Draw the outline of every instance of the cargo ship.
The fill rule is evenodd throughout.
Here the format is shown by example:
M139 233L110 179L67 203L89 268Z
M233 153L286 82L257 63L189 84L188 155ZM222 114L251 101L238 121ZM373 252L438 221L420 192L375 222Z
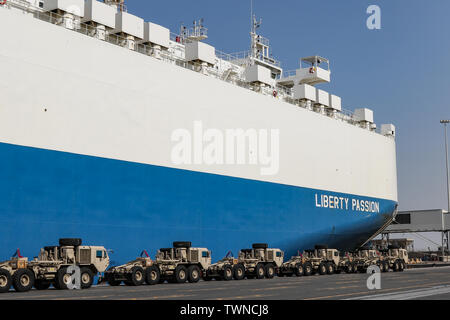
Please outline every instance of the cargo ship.
M122 0L2 0L0 4L0 184L0 259L7 259L18 247L25 256L37 255L41 246L55 244L60 237L81 237L85 244L102 245L113 250L112 263L126 262L144 249L154 254L159 247L170 247L172 241L179 240L210 248L216 261L230 250L236 252L258 241L284 250L288 256L321 243L342 250L349 250L367 242L393 219L397 206L395 127L391 124L375 126L372 109L362 108L347 112L339 96L317 88L331 79L330 62L319 55L301 58L298 70L286 71L272 55L269 40L259 34L260 22L252 15L249 50L233 54L223 53L207 43L207 30L200 20L191 28L182 26L177 33L128 12Z

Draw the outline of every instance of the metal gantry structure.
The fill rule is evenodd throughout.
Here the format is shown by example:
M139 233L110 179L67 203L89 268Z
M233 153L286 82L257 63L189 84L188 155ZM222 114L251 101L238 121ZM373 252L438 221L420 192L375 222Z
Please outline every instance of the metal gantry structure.
M450 122L450 120L441 120L440 123L444 125L445 144L446 162L446 167L447 187L447 194L448 208L448 212L450 212L450 179L449 166L448 145L448 141L447 126ZM450 245L449 240L450 236L450 232L447 232L447 243L449 251L450 251ZM444 216L443 214L442 216L442 222L443 226L445 225ZM442 245L442 250L444 253L444 245ZM442 239L444 240L444 232L442 235Z

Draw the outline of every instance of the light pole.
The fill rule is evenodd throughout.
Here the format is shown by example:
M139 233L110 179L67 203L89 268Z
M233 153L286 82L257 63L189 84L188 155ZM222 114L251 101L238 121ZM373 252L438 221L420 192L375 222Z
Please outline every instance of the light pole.
M448 214L450 214L450 182L449 175L450 177L449 168L448 145L447 124L450 124L450 120L441 120L440 123L444 125L445 141L446 162L446 166L447 186L448 210ZM443 241L444 239L444 235L445 225L444 214L442 214L442 222L443 226L442 239ZM449 236L448 232L447 235L447 245L450 250ZM443 242L442 247L443 261L444 259L444 241Z

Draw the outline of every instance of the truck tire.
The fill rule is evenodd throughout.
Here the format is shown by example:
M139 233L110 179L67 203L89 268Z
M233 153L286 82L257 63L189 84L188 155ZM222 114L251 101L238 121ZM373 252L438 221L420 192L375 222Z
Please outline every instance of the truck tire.
M382 261L383 269L382 273L383 272L384 273L389 272L389 265L386 261Z
M143 284L145 280L145 273L142 267L138 266L134 266L130 271L128 275L127 274L127 279L125 282L126 285L131 286L139 286Z
M67 267L61 267L58 271L56 275L54 287L60 290L64 290L68 289L68 284L70 283L71 275L67 273Z
M86 267L82 267L80 273L81 271L81 288L84 289L88 289L92 286L94 278L94 274L90 268Z
M397 259L394 263L393 270L395 272L399 272L400 270L400 265L398 260Z
M5 293L9 291L11 287L12 281L11 275L9 271L4 269L0 269L0 293Z
M265 269L263 264L262 263L258 263L260 264L257 264L256 269L255 267L256 278L259 279L263 279L265 275Z
M266 278L270 279L274 278L275 274L275 268L273 264L270 263L265 266L265 274Z
M245 269L243 265L241 264L236 264L233 268L233 276L235 280L243 280L245 277Z
M313 272L313 270L312 266L310 262L306 262L303 264L304 274L306 276L311 276Z
M231 265L225 265L223 270L222 273L222 280L227 281L233 280L233 269Z
M177 242L173 242L173 247L176 248L190 248L192 245L192 243L188 241L175 241Z
M106 276L106 280L109 285L113 287L120 286L122 282L121 280L117 280L115 279L113 274L110 274Z
M266 249L268 248L268 244L266 243L254 243L253 245L252 243L252 248L255 249Z
M18 269L14 274L12 278L12 282L14 289L18 292L25 292L29 291L33 287L35 279L35 277L34 272L28 269Z
M327 274L327 268L326 264L322 262L322 263L319 264L318 271L320 275L324 275Z
M327 251L328 247L327 245L322 245L318 244L320 245L315 245L315 249L317 250L321 250L326 249Z
M62 246L80 246L82 243L82 239L78 238L63 238L59 239L59 245Z
M47 290L50 286L51 284L52 283L46 280L36 279L34 285L35 289L38 290Z
M335 272L335 267L333 263L329 262L326 265L327 270L327 274L330 275L334 274Z
M201 277L201 272L199 267L195 265L193 265L189 267L187 271L188 273L188 282L191 283L198 283Z
M352 263L348 262L345 266L345 271L348 275L349 274L353 273L353 268Z
M297 263L295 266L294 272L297 277L300 277L304 275L304 267L301 263Z
M176 283L185 283L187 280L187 272L186 268L182 265L180 265L176 267L174 274L174 279Z
M145 273L145 282L149 285L155 285L159 283L160 281L160 271L158 267L154 266L149 266L151 267L146 268Z

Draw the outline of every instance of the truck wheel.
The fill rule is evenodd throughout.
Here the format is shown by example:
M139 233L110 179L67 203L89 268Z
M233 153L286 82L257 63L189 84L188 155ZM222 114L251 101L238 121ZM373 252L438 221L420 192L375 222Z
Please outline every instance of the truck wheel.
M400 271L403 272L405 270L406 266L404 262L405 261L400 261Z
M225 281L229 281L233 279L233 270L231 266L229 265L225 265L227 266L224 266L222 279Z
M56 275L55 284L55 288L59 289L60 290L65 290L67 289L71 279L71 275L67 273L67 267L63 267L59 269Z
M87 289L91 287L93 283L94 278L94 274L90 268L84 267L82 268L81 269L81 288L83 289Z
M189 267L187 273L188 271L188 279L189 283L196 283L200 280L201 276L201 272L198 266L194 265L193 265Z
M256 278L259 279L263 279L265 275L265 269L263 264L259 263L256 267L255 272L256 270Z
M9 291L12 283L12 280L10 272L4 269L0 269L0 293L5 293Z
M34 285L34 287L38 290L46 290L50 287L51 283L49 281L45 280L36 279Z
M139 286L143 284L145 280L145 274L143 268L139 266L134 266L130 271L130 272L127 276L127 278L126 285L133 286Z
M273 264L270 263L265 266L265 274L266 278L271 279L274 277L275 273L275 269Z
M381 272L387 273L385 272L389 272L389 264L385 261L382 262L383 267L383 271Z
M28 269L18 269L14 274L12 279L12 283L14 288L17 292L25 292L31 290L34 284L35 277L34 272Z
M396 272L400 271L400 265L398 260L394 262L394 272Z
M107 283L111 286L115 287L116 286L120 286L122 282L121 280L117 280L113 277L115 276L111 274L106 277Z
M304 266L300 263L296 264L295 267L294 272L297 277L300 277L304 275Z
M192 243L188 241L175 241L177 242L173 242L173 247L176 248L190 248L192 245Z
M236 264L233 268L233 276L235 280L243 280L245 276L245 270L243 265L241 264Z
M174 279L176 283L185 283L187 279L187 272L186 268L182 265L180 265L176 267L174 275L175 278Z
M349 274L353 273L353 267L351 263L347 263L345 267L345 271L348 275Z
M266 243L256 243L252 245L252 248L255 249L266 249L268 248L268 244Z
M80 246L82 243L82 239L78 238L63 238L59 239L59 245L62 246Z
M310 262L305 262L303 266L304 270L304 275L307 276L311 276L313 271L313 270L312 266Z
M320 275L325 275L327 272L327 268L326 264L322 262L323 263L320 263L318 270Z
M335 273L335 267L333 263L330 262L326 264L327 272L328 275L331 275Z
M160 271L158 267L154 266L149 266L145 271L145 282L149 285L155 285L159 283L160 281Z

